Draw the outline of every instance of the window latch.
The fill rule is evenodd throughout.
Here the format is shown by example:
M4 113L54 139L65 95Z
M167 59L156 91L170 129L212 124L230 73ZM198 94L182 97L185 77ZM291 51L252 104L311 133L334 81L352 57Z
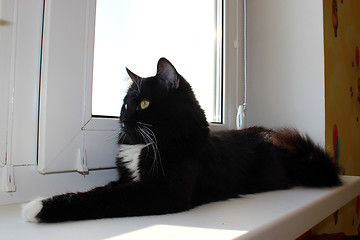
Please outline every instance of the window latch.
M79 148L77 154L77 171L82 174L85 175L89 174L89 170L87 165L86 156L86 152L84 148Z
M245 124L246 110L246 103L243 104L238 106L236 118L236 126L238 130L243 129L245 128Z
M3 169L4 169L4 191L7 192L15 192L16 190L14 174L14 169L13 165L12 165L6 164L8 165L5 165Z

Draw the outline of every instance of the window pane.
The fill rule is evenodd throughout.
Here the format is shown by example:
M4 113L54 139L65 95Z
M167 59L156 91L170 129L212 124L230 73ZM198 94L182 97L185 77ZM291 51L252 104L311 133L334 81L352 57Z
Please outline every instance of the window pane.
M221 70L221 33L222 19L220 5L216 0L151 0L97 0L93 77L93 88L92 111L93 115L112 116L119 116L122 100L129 84L129 79L125 70L125 66L138 75L144 77L156 75L156 62L161 57L165 57L172 62L180 74L191 83L199 101L206 113L209 122L221 122Z

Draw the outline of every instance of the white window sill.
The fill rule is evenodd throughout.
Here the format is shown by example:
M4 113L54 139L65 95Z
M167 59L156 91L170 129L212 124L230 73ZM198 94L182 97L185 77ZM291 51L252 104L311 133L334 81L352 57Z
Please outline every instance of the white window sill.
M253 239L293 239L305 232L322 220L353 199L360 194L360 177L342 176L344 185L337 188L318 189L298 188L289 190L264 193L252 195L247 195L242 198L209 204L197 208L187 212L177 214L158 216L109 219L63 223L59 224L35 224L24 222L20 215L20 205L10 205L0 206L0 221L4 230L1 234L2 239L50 239L72 239L76 238L87 239L107 239L111 240L120 239Z

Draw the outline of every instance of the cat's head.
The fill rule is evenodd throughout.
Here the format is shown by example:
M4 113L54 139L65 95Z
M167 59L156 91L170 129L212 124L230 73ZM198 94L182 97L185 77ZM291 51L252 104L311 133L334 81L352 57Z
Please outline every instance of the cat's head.
M177 139L187 138L197 134L197 131L202 134L208 134L208 124L204 112L197 101L190 85L176 70L174 66L165 58L161 58L158 62L157 67L157 72L155 76L146 78L141 78L134 73L127 69L128 74L132 80L131 84L124 99L120 117L120 121L122 129L122 133L119 138L119 144L125 139L129 144L144 143L148 143L148 138L152 138L152 134L156 139L160 137L170 139L172 135L177 134Z

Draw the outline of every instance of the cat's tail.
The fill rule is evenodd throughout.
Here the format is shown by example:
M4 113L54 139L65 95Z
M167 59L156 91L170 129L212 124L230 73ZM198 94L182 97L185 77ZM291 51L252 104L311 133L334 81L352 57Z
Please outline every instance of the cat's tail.
M321 187L327 187L341 185L341 182L338 173L338 166L333 161L331 157L321 148L315 144L313 142L307 135L303 136L297 131L293 129L284 129L272 132L272 140L274 145L280 149L281 159L282 157L287 173L288 177L293 186L302 185L302 186Z

